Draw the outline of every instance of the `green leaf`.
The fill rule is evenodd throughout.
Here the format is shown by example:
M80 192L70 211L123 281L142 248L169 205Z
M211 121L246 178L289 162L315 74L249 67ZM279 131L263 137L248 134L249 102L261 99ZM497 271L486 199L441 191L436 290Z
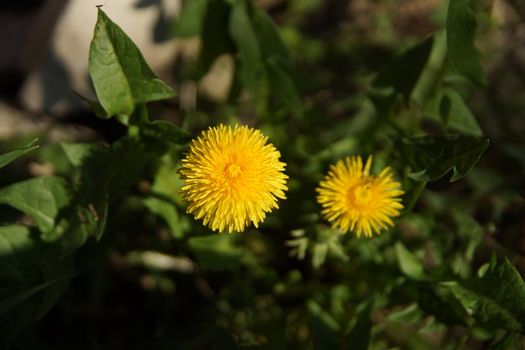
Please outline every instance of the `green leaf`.
M32 274L34 274L34 261L38 256L34 253L37 248L35 243L31 238L29 228L19 225L10 225L8 226L0 226L0 280L3 282L0 285L0 297L4 297L10 293L15 286L24 285L26 280L30 280Z
M371 338L371 333L373 326L370 316L371 316L371 309L372 305L370 303L359 315L357 321L352 330L345 339L345 343L353 350L365 350L369 349L370 342Z
M400 242L397 242L395 247L398 260L399 268L404 274L412 279L419 281L423 281L428 280L428 276L425 274L423 265L421 261Z
M267 59L274 59L279 58L281 62L285 62L287 67L291 65L291 56L288 49L282 40L277 26L271 17L263 10L256 6L250 4L250 8L252 16L252 24L254 28L262 54Z
M456 304L447 294L443 293L442 288L438 288L432 289L427 286L419 286L418 291L418 305L423 311L434 316L439 321L448 325L466 325L464 318Z
M447 60L451 68L455 71L463 75L473 83L482 87L486 85L486 78L480 63L480 54L474 44L475 42L476 20L468 0L450 0L449 3L446 24L447 50Z
M456 91L452 89L445 88L441 92L436 94L428 103L425 107L425 114L429 116L431 119L442 122L444 126L445 126L466 135L482 137L483 133L476 119L465 102L462 96Z
M221 270L233 268L239 266L242 262L245 254L244 250L235 246L231 235L227 234L214 234L209 236L195 237L191 238L188 242L189 247L196 256L199 262L206 268L212 270Z
M244 84L251 95L257 112L262 113L266 111L269 92L268 80L262 52L258 42L258 39L249 14L247 1L241 0L234 3L230 17L229 28L230 34L239 51L241 59L241 78Z
M39 177L13 184L0 190L0 203L9 205L19 210L32 217L43 234L43 238L52 240L54 237L46 236L51 232L55 225L55 218L60 210L70 202L71 196L67 183L63 178L55 176L48 177Z
M20 293L6 300L0 301L0 315L3 314L35 294L45 289L50 287L55 284L63 281L72 277L73 276L65 276L63 277L44 282Z
M460 135L449 135L447 136L406 138L402 140L401 151L407 163L411 168L410 178L420 181L432 181L440 178L452 170L451 182L456 181L465 176L470 170L479 160L481 156L488 147L489 143L489 139Z
M146 141L153 140L159 142L166 142L180 145L189 142L193 137L184 130L171 122L158 120L160 121L147 122L141 125L140 130L141 137L143 137Z
M93 39L91 43L89 55L89 72L100 103L108 116L121 115L128 116L132 114L137 104L142 104L147 102L171 98L176 95L173 90L157 78L145 61L141 53L131 40L116 24L111 21L99 7L97 21Z
M492 263L485 272L482 277L475 278L459 283L451 284L450 288L467 312L478 324L497 329L503 328L514 331L525 332L525 283L519 273L506 258L501 264Z
M181 238L184 233L184 226L178 212L175 201L175 198L179 196L181 182L175 168L166 166L163 166L158 169L152 188L151 186L150 196L145 200L145 204L151 212L158 215L164 219L175 238Z
M310 300L307 304L310 317L310 322L313 334L314 346L315 349L335 349L339 348L339 337L340 327L333 317L323 310L323 309L317 302Z
M1 168L13 161L17 158L29 152L38 148L39 146L36 144L38 140L39 139L35 139L32 141L27 145L20 149L16 150L6 153L0 155L0 168Z
M406 104L418 80L429 58L431 52L433 41L433 37L429 37L401 54L393 60L380 71L373 81L371 87L371 93L378 96L397 94L401 94Z
M196 36L201 33L201 28L205 14L207 4L216 1L200 0L183 0L180 15L177 17L174 28L174 32L175 36L182 37L187 37Z
M81 242L85 233L94 231L96 238L100 239L104 231L110 202L123 193L140 178L147 163L152 158L135 139L122 138L109 148L94 144L62 144L63 151L74 165L80 167L80 181L75 191L74 199L75 205L80 207L79 211L70 213L76 221L85 222L87 226L76 232L69 231L70 238L77 242Z
M7 345L19 331L39 319L48 312L62 294L67 286L67 281L71 275L71 260L59 259L50 254L51 250L32 237L30 230L23 226L12 225L0 227L0 281L0 326L2 337L0 337L0 347Z
M301 100L294 83L288 74L281 67L277 60L273 59L269 59L267 63L267 71L272 93L279 98L284 106L287 107L294 116L299 117L302 115L302 105Z
M200 77L205 74L216 59L222 54L235 52L235 46L228 32L228 26L231 8L225 1L220 0L216 1L207 1L207 6L203 24L201 37L202 43L198 61L198 69Z

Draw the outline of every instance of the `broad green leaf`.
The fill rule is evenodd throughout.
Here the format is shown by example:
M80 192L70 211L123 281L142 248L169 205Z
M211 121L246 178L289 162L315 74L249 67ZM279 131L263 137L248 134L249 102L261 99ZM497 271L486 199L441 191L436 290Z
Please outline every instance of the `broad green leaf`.
M20 149L16 150L6 153L0 155L0 168L1 168L8 164L17 158L29 152L38 148L37 141L39 140L35 139L32 141L27 145Z
M19 210L32 217L40 230L43 234L44 239L52 239L55 237L47 237L55 225L55 219L60 210L70 202L71 196L67 183L63 178L55 176L39 177L13 184L0 190L0 203L9 205Z
M371 90L372 94L376 94L379 96L400 94L407 103L412 91L418 80L429 58L431 52L433 41L433 37L429 37L401 54L385 66L378 74L372 82Z
M219 1L197 0L184 0L182 3L182 8L180 14L177 18L174 27L174 32L175 36L182 37L187 37L196 36L200 34L203 20L205 14L207 3L217 2Z
M442 123L446 127L459 132L465 135L474 136L482 136L483 133L476 119L465 102L462 96L456 91L452 89L445 88L430 99L425 107L425 114L434 120Z
M116 24L111 21L99 7L97 21L93 39L91 43L89 55L89 72L100 103L108 116L120 115L127 116L132 114L137 104L142 104L147 102L171 98L175 95L173 90L157 78L145 61L141 53L131 40Z
M420 181L432 181L440 178L452 170L451 182L456 181L465 176L478 161L489 145L489 139L460 135L448 135L450 136L430 137L430 136L411 138L406 138L402 140L401 151L407 163L411 168L411 172L410 176L414 179Z
M525 283L519 273L506 258L501 264L492 263L485 272L482 277L473 278L464 282L451 284L450 288L467 312L479 324L497 329L505 329L523 332L525 329Z
M242 262L245 254L244 250L235 246L231 235L225 234L214 234L212 235L192 238L188 241L188 245L199 261L205 268L212 270L221 270L233 268L239 266Z
M397 242L395 247L398 260L399 268L404 274L412 279L420 281L428 280L428 276L425 274L423 265L421 261L400 242Z
M480 54L475 45L476 20L470 4L470 0L450 0L449 3L446 24L447 52L447 60L451 68L458 73L462 74L473 83L479 86L486 86L486 78L480 63Z
M252 23L248 8L249 4L246 0L235 1L230 15L229 28L230 34L239 51L241 60L241 77L244 84L250 93L257 111L260 113L265 113L269 93L269 89L266 69L263 58L263 54L259 45L257 36Z
M312 330L315 349L339 349L339 337L340 327L333 317L323 310L321 306L317 302L310 300L307 304L310 317L310 323Z

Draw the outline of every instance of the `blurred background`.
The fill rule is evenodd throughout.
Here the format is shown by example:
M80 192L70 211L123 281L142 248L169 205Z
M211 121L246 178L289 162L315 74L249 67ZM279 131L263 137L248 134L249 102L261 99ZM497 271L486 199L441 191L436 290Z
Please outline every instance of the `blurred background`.
M357 152L378 152L381 163L388 159L388 138L392 130L374 131L374 141L366 142L358 133L369 131L375 119L367 104L369 85L375 74L402 51L444 28L447 1L433 0L263 0L255 1L276 23L294 62L293 77L305 112L298 119L276 107L261 119L237 84L235 56L227 52L218 57L203 74L197 70L206 0L30 0L0 2L0 151L7 151L38 136L42 147L37 154L2 169L1 187L34 176L64 173L50 146L62 142L93 142L109 144L127 132L116 119L98 119L79 95L95 99L87 71L89 47L99 4L136 44L155 73L177 91L176 99L150 104L152 118L171 121L194 134L212 124L235 121L261 127L289 160L290 199L263 229L226 241L223 236L208 236L192 241L191 234L203 234L184 213L177 189L181 182L170 167L159 170L174 179L160 185L149 173L115 204L106 237L99 244L91 240L75 255L76 276L59 304L35 326L25 332L19 348L66 348L73 344L92 349L150 346L161 349L233 349L237 346L274 349L332 348L328 339L322 346L315 342L354 323L361 295L386 287L400 276L390 272L388 236L360 243L343 238L344 248L315 248L333 236L324 228L319 228L313 188L329 164L340 157ZM412 213L401 217L395 235L404 239L422 258L427 268L449 265L459 276L467 277L494 254L512 259L522 276L525 271L525 2L516 0L476 1L477 41L488 83L485 89L465 88L463 94L483 133L492 141L489 149L466 179L451 185L446 178L429 185ZM452 348L458 343L465 348L487 348L486 336L456 328L423 329L425 317L408 308L403 295L397 308L386 307L372 313L371 320L376 326L374 348ZM144 193L153 185L176 198L175 224L159 220L157 208L145 214ZM306 259L284 242L308 236L309 227L316 227ZM18 217L11 209L1 207L1 220ZM424 130L437 129L431 118L422 122ZM339 261L356 263L347 269L339 267ZM328 258L315 251L328 250Z

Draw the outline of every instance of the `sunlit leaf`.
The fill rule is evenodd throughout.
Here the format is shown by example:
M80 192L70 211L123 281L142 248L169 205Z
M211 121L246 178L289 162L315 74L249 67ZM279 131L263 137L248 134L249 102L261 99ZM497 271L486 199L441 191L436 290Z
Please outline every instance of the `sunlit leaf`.
M71 195L68 184L63 178L55 176L38 177L13 184L0 190L0 203L9 205L19 210L32 217L42 233L44 238L46 238L46 234L50 233L54 227L55 223L55 219L59 211L69 203L71 199ZM55 237L47 237L52 240Z
M145 61L141 53L131 40L116 24L111 21L99 7L97 21L93 39L91 43L89 57L89 72L100 103L108 116L120 115L129 116L134 110L136 105L152 101L172 98L175 94L173 90L157 78Z
M35 139L32 141L27 145L22 148L6 153L0 155L0 168L1 168L8 164L17 158L29 152L38 148L37 141L39 140Z

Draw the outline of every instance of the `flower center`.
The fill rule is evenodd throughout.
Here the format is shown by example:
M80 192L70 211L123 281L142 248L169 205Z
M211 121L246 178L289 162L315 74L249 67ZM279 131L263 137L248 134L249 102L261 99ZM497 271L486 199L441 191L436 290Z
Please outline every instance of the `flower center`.
M235 178L241 173L241 169L238 165L234 163L230 163L230 164L226 166L224 172L225 176L227 179L231 179Z
M348 197L352 205L359 207L365 207L372 201L373 193L371 189L371 185L369 181L367 181L358 184L350 189L348 193Z

